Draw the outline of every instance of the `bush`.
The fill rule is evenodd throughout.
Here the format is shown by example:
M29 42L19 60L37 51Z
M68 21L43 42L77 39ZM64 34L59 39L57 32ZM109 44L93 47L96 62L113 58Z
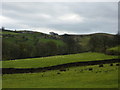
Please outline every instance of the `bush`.
M113 55L120 55L120 46L115 46L117 47L110 48L106 50L106 54Z

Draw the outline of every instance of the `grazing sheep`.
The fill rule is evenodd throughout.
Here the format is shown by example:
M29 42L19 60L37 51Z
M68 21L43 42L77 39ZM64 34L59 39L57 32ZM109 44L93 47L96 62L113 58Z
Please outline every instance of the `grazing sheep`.
M101 65L98 66L100 67L104 67L102 63Z
M91 71L94 69L92 68L87 69L90 71Z
M113 64L110 64L110 66L113 66Z
M59 72L56 74L61 74Z
M120 64L116 64L116 66L120 66Z

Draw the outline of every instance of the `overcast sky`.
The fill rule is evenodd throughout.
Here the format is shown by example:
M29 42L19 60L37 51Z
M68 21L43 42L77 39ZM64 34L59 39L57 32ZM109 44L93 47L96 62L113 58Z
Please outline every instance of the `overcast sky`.
M25 29L37 31L45 33L48 33L52 31L61 34L67 33L70 34L81 34L96 33L100 32L105 33L117 33L118 29L118 3L116 2L88 2L82 3L84 2L75 2L77 3L71 2L73 3L67 2L62 3L60 2L55 3L53 2L35 2L37 3L29 2L22 2L24 3L19 2L15 3L11 2L4 2L2 5L2 15L0 15L0 19L2 19L2 26L3 26L10 29Z

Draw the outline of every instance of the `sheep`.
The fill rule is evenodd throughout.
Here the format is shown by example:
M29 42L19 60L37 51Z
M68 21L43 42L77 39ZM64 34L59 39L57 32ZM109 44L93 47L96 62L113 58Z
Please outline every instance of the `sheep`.
M100 67L104 67L102 63L101 65L98 66Z
M113 66L113 64L110 64L110 66Z
M120 64L116 64L116 66L120 66Z
M61 74L59 72L56 74Z
M90 71L91 71L94 69L92 68L87 69Z

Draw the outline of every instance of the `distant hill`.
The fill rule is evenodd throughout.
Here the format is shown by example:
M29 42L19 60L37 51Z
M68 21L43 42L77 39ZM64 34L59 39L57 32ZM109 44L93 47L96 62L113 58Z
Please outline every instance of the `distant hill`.
M41 57L57 55L70 54L74 53L87 52L91 51L94 52L102 52L106 53L106 50L109 48L111 48L118 45L118 35L109 34L105 33L98 33L82 35L76 35L66 34L62 35L54 34L47 34L39 32L23 30L22 31L18 31L2 30L2 33L0 33L1 36L3 41L3 49L2 53L3 55L3 60L17 59L20 58L37 57Z

